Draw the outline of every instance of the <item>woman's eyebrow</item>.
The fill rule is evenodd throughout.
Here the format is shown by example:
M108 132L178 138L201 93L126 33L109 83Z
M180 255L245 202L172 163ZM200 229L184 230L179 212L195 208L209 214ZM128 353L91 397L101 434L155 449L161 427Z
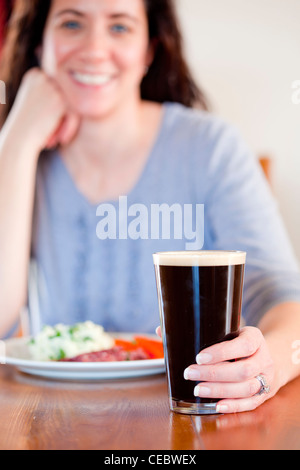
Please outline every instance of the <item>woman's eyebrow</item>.
M108 16L110 17L110 18L115 20L122 19L128 19L136 23L138 22L138 21L137 17L128 13L123 12L125 13L119 12L121 13L114 13Z
M58 12L55 16L57 18L66 14L71 14L81 17L85 15L77 10L69 9L64 9L66 10L62 10Z
M112 19L121 19L126 18L132 21L137 23L139 21L138 20L135 16L128 13L122 12L118 13L113 13L110 15L108 16ZM54 16L57 18L66 14L72 14L81 17L85 15L81 12L77 10L71 9L65 9L60 11Z

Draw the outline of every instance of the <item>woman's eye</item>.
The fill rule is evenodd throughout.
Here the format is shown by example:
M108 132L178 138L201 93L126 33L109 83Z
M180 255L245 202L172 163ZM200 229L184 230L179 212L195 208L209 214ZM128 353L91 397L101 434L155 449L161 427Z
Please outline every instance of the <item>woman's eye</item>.
M62 27L66 29L73 30L79 29L81 25L80 24L79 22L75 21L67 21L62 24Z
M129 28L127 26L120 24L116 24L112 26L111 29L113 32L120 33L128 32Z

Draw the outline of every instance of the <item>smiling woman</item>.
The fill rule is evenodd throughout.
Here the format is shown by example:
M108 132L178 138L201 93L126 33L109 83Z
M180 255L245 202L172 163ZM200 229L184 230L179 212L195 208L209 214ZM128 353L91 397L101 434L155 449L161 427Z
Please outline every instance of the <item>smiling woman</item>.
M141 177L160 133L164 118L166 101L189 107L197 103L205 108L204 96L193 81L182 52L182 43L172 1L128 0L31 0L16 0L8 31L0 73L7 86L7 103L0 108L1 121L4 125L1 134L3 146L14 147L17 142L22 143L22 165L19 169L19 159L6 157L0 161L3 166L2 175L8 174L5 179L13 196L1 223L10 230L0 231L1 237L5 238L5 233L13 233L13 237L2 241L0 255L5 274L6 295L0 297L4 310L13 311L13 315L1 319L4 331L13 324L16 314L27 300L28 251L36 257L35 236L31 222L34 208L34 226L40 231L38 204L44 196L34 195L36 178L43 173L43 162L50 161L44 149L59 150L59 161L62 165L60 172L69 178L76 191L90 204L116 199L131 192ZM20 153L16 147L3 150L6 155ZM15 226L17 219L23 228L21 234ZM76 303L76 309L83 310L82 301ZM99 312L98 300L91 309ZM8 200L3 184L3 201ZM95 233L96 219L90 233ZM71 200L66 211L74 206ZM16 277L12 274L15 269L19 272ZM55 255L53 260L63 259ZM18 296L8 294L17 291ZM16 215L21 210L21 219ZM51 226L58 227L55 221ZM11 178L16 181L9 184Z

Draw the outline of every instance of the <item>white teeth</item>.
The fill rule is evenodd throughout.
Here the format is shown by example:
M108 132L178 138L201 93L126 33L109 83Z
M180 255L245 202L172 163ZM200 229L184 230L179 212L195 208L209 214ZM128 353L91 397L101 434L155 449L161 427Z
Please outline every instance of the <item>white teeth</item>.
M75 72L74 71L73 76L77 82L87 85L91 85L98 86L103 85L107 83L111 80L111 76L109 75L94 75L78 73L79 72Z

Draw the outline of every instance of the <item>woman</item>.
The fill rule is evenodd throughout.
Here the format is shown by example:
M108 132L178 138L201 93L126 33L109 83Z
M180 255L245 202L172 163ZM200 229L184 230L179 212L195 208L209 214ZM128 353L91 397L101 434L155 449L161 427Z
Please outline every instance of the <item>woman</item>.
M205 101L190 76L182 55L180 37L171 0L38 0L30 2L18 0L8 36L1 78L7 82L8 104L3 113L0 154L0 279L0 328L3 335L11 328L27 298L27 274L30 257L36 260L39 297L39 313L44 323L71 322L88 319L100 323L108 330L152 331L158 320L152 256L155 251L184 249L192 237L151 236L145 217L155 205L186 205L205 204L204 249L239 249L249 252L245 288L244 313L248 325L236 340L209 348L185 372L186 379L206 382L205 387L197 387L196 392L199 396L224 398L219 404L219 411L227 413L254 409L276 393L286 383L299 375L300 367L292 362L292 345L300 331L300 294L299 271L271 194L257 165L234 130L206 112L189 109L196 103L204 105ZM133 236L121 230L128 216L137 215L137 205L145 207L144 219L140 213ZM261 373L272 390L268 395L258 379ZM95 236L99 214L101 219Z

